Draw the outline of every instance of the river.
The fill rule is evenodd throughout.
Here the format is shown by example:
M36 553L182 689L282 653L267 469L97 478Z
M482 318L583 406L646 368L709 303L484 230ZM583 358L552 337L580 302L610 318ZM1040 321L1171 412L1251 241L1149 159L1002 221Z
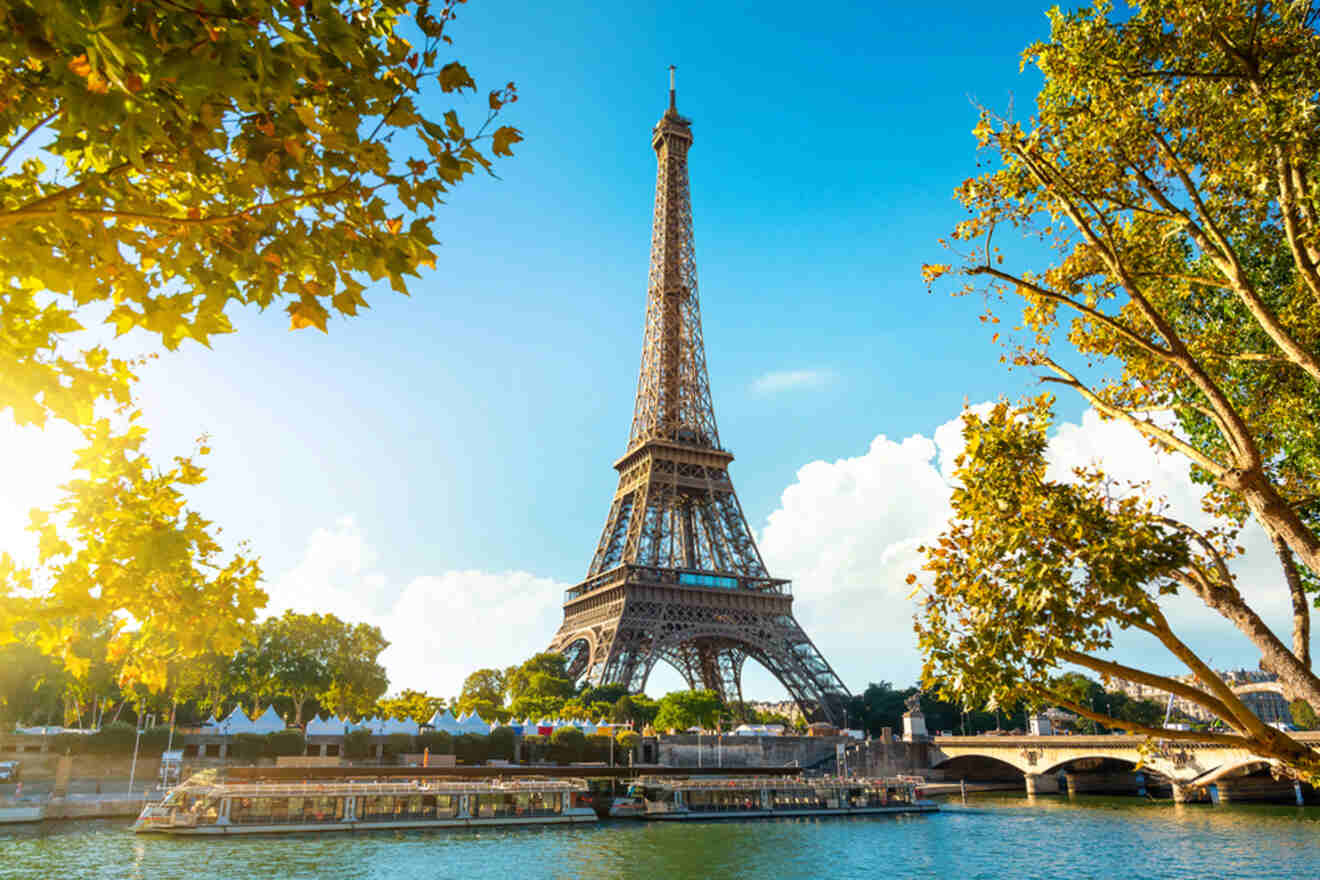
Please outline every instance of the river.
M1026 799L987 796L971 798L968 808L951 801L943 814L847 819L673 823L613 822L591 827L469 832L382 832L200 840L132 835L123 821L59 822L0 830L0 878L132 878L138 880L250 880L254 878L369 878L375 880L451 877L520 880L545 877L734 878L758 876L775 879L824 877L1055 878L1309 878L1320 876L1320 808L1184 805L1098 797Z

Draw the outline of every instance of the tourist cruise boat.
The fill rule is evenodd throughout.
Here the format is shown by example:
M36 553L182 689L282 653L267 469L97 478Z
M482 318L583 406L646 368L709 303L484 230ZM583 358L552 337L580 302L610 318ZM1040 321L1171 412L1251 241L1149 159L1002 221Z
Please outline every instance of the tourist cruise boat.
M644 817L649 820L668 820L863 815L938 811L938 804L920 798L920 787L925 781L918 777L872 778L735 777L725 778L643 778L629 788L629 796L644 803Z
M158 832L177 835L221 835L241 833L289 833L380 829L449 828L518 825L544 825L595 822L598 817L588 801L588 785L583 779L540 779L455 781L439 778L382 782L320 781L276 782L227 782L218 780L213 771L204 771L172 789L162 801L146 805L132 829L137 832Z

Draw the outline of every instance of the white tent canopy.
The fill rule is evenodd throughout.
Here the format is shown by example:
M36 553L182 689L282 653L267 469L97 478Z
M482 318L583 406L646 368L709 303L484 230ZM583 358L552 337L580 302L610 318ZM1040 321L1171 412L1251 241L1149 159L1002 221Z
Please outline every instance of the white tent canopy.
M444 731L452 734L464 732L458 721L447 707L443 714L432 719L432 726L438 731Z
M236 706L228 716L218 722L217 726L226 734L230 735L253 732L252 722L240 706Z
M464 733L484 734L488 734L490 730L490 725L483 720L475 711L473 713L460 720L461 726Z
M353 726L351 721L334 716L330 716L323 721L318 717L314 717L307 723L306 732L307 736L318 735L342 735L349 731Z
M402 733L412 735L417 735L419 731L419 724L410 718L400 719L391 718L384 721L382 725L382 729L385 734L389 734Z
M261 734L265 734L285 730L285 724L282 718L277 714L272 706L268 705L264 713L258 718L251 722L249 732Z

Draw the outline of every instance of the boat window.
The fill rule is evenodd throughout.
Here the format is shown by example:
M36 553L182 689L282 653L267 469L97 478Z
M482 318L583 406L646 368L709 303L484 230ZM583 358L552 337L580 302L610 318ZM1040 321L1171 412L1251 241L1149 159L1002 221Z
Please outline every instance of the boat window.
M252 797L254 798L235 798L231 804L230 821L238 824L270 824L275 821L283 821L287 813L287 798Z
M370 796L360 799L362 803L361 817L363 821L389 821L394 819L396 798L392 796Z

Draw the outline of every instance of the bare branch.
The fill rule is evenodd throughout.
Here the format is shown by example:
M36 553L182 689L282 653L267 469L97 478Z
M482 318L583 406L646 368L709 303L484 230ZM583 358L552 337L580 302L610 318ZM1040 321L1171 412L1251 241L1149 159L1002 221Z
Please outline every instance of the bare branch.
M1170 360L1172 355L1170 351L1151 342L1121 322L1083 303L1080 303L1068 296L987 265L968 269L967 273L972 275L985 274L1027 290L1043 298L1066 306L1107 327L1147 353L1164 361Z

